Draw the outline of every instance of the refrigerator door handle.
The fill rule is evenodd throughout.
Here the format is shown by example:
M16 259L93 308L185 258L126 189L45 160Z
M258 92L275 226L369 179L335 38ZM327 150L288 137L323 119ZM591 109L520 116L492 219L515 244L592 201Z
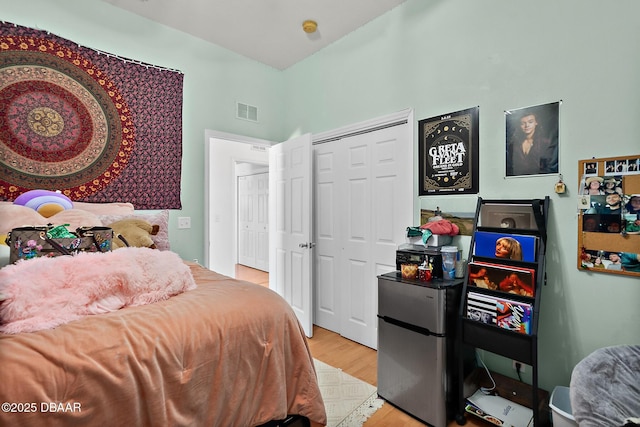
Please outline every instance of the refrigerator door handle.
M386 316L376 315L379 319L386 322L412 331L424 335L429 336L442 337L446 337L446 334L442 333L436 333L432 332L427 328L425 328L415 325L393 318Z

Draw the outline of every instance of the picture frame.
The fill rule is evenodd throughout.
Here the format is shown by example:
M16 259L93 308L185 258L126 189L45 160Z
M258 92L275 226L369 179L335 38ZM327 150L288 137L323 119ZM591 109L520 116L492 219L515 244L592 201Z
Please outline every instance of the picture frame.
M506 143L506 168L505 173L506 177L554 174L559 174L559 108L561 101L505 111Z
M478 150L479 136L478 124L479 112L479 106L418 121L419 186L419 196L450 194L477 194L479 190L479 154Z

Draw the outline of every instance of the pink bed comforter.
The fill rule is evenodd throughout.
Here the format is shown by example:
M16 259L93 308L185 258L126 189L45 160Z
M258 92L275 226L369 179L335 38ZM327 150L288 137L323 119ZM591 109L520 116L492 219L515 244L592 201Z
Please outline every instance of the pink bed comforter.
M294 313L282 298L269 289L226 277L189 262L198 288L157 303L84 318L50 330L12 335L0 334L0 403L5 402L0 413L0 425L41 426L255 426L293 414L306 415L313 423L325 425L326 416L307 342Z

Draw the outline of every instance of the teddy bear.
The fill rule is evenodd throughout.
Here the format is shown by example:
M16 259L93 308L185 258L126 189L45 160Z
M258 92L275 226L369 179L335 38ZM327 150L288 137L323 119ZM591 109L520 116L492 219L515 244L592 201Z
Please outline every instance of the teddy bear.
M129 218L117 221L109 225L113 232L113 238L111 246L112 250L118 249L124 247L147 247L152 249L156 249L156 245L150 236L158 233L159 229L159 225L152 224L144 220L136 218Z

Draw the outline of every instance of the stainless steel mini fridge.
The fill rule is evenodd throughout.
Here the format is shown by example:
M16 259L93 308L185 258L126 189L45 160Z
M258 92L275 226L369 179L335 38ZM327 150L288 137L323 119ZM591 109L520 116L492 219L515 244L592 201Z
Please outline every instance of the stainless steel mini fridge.
M377 374L378 396L422 421L437 427L446 427L448 419L453 418L457 396L457 378L453 378L458 368L454 356L456 323L462 280L422 282L402 279L399 271L378 276L378 353Z

